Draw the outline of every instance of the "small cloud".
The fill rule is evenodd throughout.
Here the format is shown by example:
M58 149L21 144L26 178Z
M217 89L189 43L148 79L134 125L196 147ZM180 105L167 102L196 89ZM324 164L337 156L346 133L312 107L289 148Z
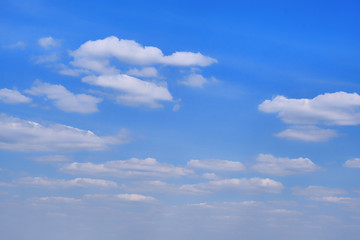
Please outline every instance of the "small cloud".
M172 110L175 112L179 110L180 110L181 106L181 105L177 103L177 104L174 105Z
M60 41L58 40L56 40L50 36L51 37L46 37L38 39L38 44L42 47L46 49L53 47L57 47L60 46Z
M23 95L18 91L5 88L1 89L0 90L0 101L4 102L5 103L12 104L23 103L27 103L31 101L31 99Z
M52 63L57 61L58 60L58 56L54 53L50 55L38 56L33 56L31 59L35 62L33 63L37 64Z
M339 134L334 130L328 129L322 129L315 126L297 126L285 130L275 135L278 137L294 140L297 140L309 142L323 142L335 137Z
M277 158L270 154L259 154L256 160L259 162L252 167L255 171L262 173L281 176L285 176L289 175L307 173L316 171L320 168L314 164L310 159L306 158L301 158L303 157L293 159L287 158Z
M351 168L360 168L360 158L355 158L353 159L347 160L343 165L344 167Z
M96 187L113 188L119 186L115 182L107 180L100 179L84 178L76 178L71 180L57 179L52 179L41 177L24 177L26 178L21 178L14 181L15 184L20 185L26 185L36 187L58 188L79 187L85 188L92 187Z
M72 161L72 158L62 155L47 155L45 156L34 157L30 159L37 162L49 163L50 162L63 162Z
M201 88L202 88L204 84L208 82L209 81L200 74L193 73L187 77L184 81L179 81L179 85L180 84L192 87Z
M153 67L145 67L141 69L140 70L136 68L131 69L127 71L127 74L132 76L141 77L158 77L158 73L156 69Z
M234 172L243 171L245 170L245 166L240 162L236 161L223 160L217 159L209 159L205 160L191 160L187 163L187 167L190 168L201 169L215 171L221 171Z
M66 112L73 112L85 114L91 113L98 112L97 104L102 101L102 99L94 97L90 95L84 94L75 94L69 91L61 85L54 85L47 83L43 83L39 81L36 81L33 87L25 92L37 96L45 95L49 99L53 101L55 106L60 109Z
M13 44L8 45L4 45L3 48L8 49L17 49L24 50L26 46L26 43L22 41L19 41Z
M154 202L157 200L156 199L150 196L146 196L138 194L129 194L125 193L123 194L89 194L85 195L85 198L90 199L96 200L115 201L138 202Z

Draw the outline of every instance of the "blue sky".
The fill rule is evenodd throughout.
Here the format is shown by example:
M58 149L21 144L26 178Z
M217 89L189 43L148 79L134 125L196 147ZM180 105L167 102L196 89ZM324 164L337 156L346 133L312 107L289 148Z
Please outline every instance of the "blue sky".
M34 0L30 1L4 0L0 5L0 80L0 235L2 239L78 239L82 240L113 239L236 239L317 240L358 239L360 226L360 188L359 184L360 158L360 126L359 41L359 3L355 1L223 1L196 2L188 1L79 1L71 2Z

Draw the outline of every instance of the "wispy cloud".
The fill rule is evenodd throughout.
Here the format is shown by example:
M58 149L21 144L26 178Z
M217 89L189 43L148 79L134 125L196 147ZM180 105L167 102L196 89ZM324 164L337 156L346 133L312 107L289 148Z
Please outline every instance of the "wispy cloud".
M27 97L23 95L18 91L5 88L1 89L0 90L0 101L4 102L5 103L12 104L23 103L27 103L31 101L31 98Z

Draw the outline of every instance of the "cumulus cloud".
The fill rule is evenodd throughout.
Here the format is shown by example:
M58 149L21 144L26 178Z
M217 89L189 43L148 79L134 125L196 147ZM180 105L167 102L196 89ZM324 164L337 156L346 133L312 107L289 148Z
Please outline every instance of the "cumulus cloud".
M296 126L289 128L275 135L278 137L294 140L298 140L310 142L321 142L326 141L332 138L337 136L337 132L335 130L327 129L322 129L318 127L314 126Z
M26 178L21 178L14 181L15 184L20 185L25 185L37 187L58 188L78 187L87 188L92 187L96 187L113 188L118 186L115 182L101 179L81 178L76 178L71 180L57 179L52 179L41 177L24 177Z
M351 198L347 197L337 196L339 195L343 195L348 193L346 191L342 189L338 189L328 188L320 186L308 186L307 188L303 188L297 187L293 188L293 194L298 195L304 196L310 200L316 201L327 202L338 203L342 203L347 202L351 200Z
M204 183L192 184L182 185L180 189L184 191L188 191L190 192L203 194L205 193L224 192L229 191L233 192L250 193L280 193L284 187L283 187L282 183L276 181L268 178L259 178L251 178L250 179L244 178L239 179L235 178L231 179L224 179L211 181Z
M343 165L344 167L351 168L360 168L360 158L355 158L353 159L347 160Z
M1 89L0 90L0 101L4 102L5 103L12 104L23 103L27 103L31 101L31 99L23 95L18 91L5 88Z
M158 77L158 73L156 69L157 68L151 67L145 67L141 69L133 68L127 71L127 74L132 76L141 77Z
M259 154L256 160L259 162L251 167L256 171L261 173L282 176L313 172L320 168L314 164L310 159L306 158L301 158L303 157L293 159L287 158L281 158L275 157L270 154Z
M81 47L71 53L74 58L72 64L75 66L102 72L107 67L109 63L108 59L115 58L119 61L125 63L143 65L162 64L178 66L207 66L217 62L215 59L205 56L200 53L186 52L176 52L168 56L164 55L159 48L150 46L143 46L132 40L117 39L114 35L106 38L93 41L88 41L80 46ZM96 65L103 65L100 68Z
M126 137L121 135L114 137L100 137L89 131L83 130L69 126L58 124L53 124L46 126L40 124L32 121L28 121L13 117L8 116L4 114L0 114L0 149L14 151L85 151L97 151L106 149L110 144L120 144L128 141Z
M60 45L60 41L58 40L56 40L50 36L49 37L45 37L38 39L38 44L42 47L46 49L53 47L61 46Z
M26 91L28 93L33 95L40 96L45 95L49 99L53 101L55 106L60 109L66 112L73 112L86 114L89 113L93 113L98 111L97 104L103 100L90 95L84 94L75 94L69 91L61 85L54 85L47 83L43 83L37 80L34 85L31 89Z
M277 96L271 100L266 100L259 105L259 110L266 113L278 113L278 117L282 119L284 122L292 124L314 124L337 125L356 125L360 124L360 96L356 93L336 92L334 93L327 93L319 95L312 99L290 99L283 96Z
M206 160L191 160L187 163L187 167L190 168L201 169L213 171L235 171L235 172L239 171L243 171L245 170L245 166L241 163L236 161L232 161L216 159L208 159Z
M157 160L153 158L140 159L132 158L128 160L123 160L111 161L100 164L89 163L82 163L74 162L66 165L61 168L61 171L74 174L85 174L94 175L109 176L121 178L146 177L156 177L169 178L186 176L194 174L192 170L174 166L172 165L158 162Z
M124 94L117 96L117 102L128 105L135 105L135 106L144 104L154 108L161 107L160 101L172 101L172 97L166 86L162 86L152 82L147 82L125 74L118 74L114 75L89 76L82 78L83 82L102 87L116 89Z
M184 81L179 81L180 84L185 85L192 87L202 88L204 84L208 82L209 81L200 74L193 73L187 77Z
M156 199L150 196L146 196L138 194L130 194L124 193L126 194L111 194L113 195L107 194L89 194L85 195L85 198L89 199L100 200L122 201L133 202L152 202L156 201Z

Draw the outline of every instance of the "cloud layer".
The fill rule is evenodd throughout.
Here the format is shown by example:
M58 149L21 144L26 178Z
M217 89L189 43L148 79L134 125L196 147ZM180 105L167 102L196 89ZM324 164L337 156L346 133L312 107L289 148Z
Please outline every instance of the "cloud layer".
M79 129L69 126L58 124L53 124L46 126L40 124L32 121L28 121L13 117L8 116L4 114L0 114L0 149L15 151L53 151L57 152L62 151L97 151L106 149L110 144L118 144L126 142L125 137L124 136L112 137L102 137L96 136L93 132Z
M256 160L259 162L251 167L256 171L261 173L282 176L313 172L319 169L310 159L306 158L302 158L302 157L294 159L286 158L277 158L270 154L259 154Z
M259 105L259 110L266 113L278 113L278 117L287 123L294 124L314 124L337 125L356 125L360 124L360 96L356 93L337 92L333 93L327 93L319 95L312 99L290 99L283 96L277 96L271 100L266 100Z

